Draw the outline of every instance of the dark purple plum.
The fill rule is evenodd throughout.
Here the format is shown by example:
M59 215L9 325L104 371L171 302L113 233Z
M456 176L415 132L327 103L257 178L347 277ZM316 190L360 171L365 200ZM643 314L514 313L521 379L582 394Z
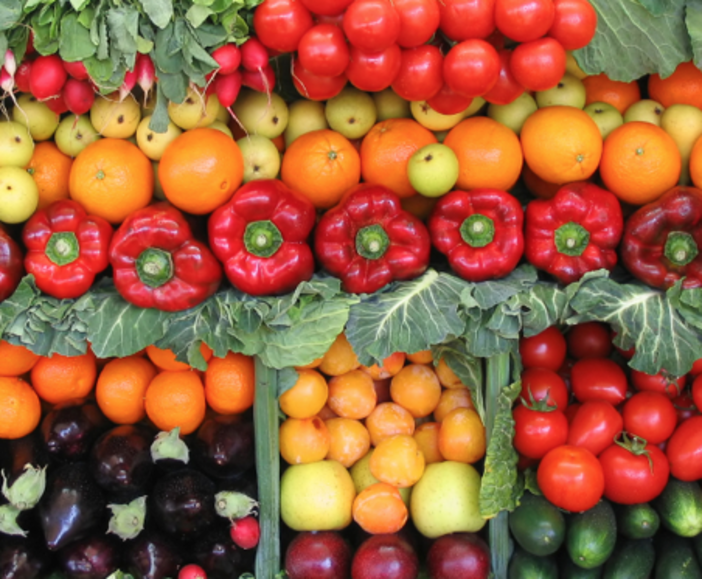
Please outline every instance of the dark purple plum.
M126 544L124 550L124 563L127 571L137 579L165 579L175 577L182 562L182 558L177 545L163 533L152 530L143 532L137 537Z
M36 430L30 434L21 438L12 440L4 440L0 441L0 456L2 459L2 468L8 478L8 485L12 485L17 478L24 472L25 465L30 464L36 468L40 468L49 464L49 456L38 431Z
M51 456L58 459L71 461L85 459L93 443L109 425L106 419L94 401L74 400L53 407L41 422L41 431L45 446Z
M382 535L374 535L362 543L356 552L352 560L351 575L352 579L377 579L381 576L385 579L417 579L419 571L419 562L417 554L410 543L397 534L386 534Z
M348 579L350 571L352 553L350 545L338 532L330 531L321 531L317 532L301 532L290 543L285 554L285 569L290 579Z
M52 556L41 541L31 536L21 537L2 535L0 542L0 579L35 579L47 575L52 563Z
M205 570L208 579L229 579L239 576L244 573L253 571L255 555L255 550L248 551L241 549L233 542L229 532L227 521L222 524L216 525L209 529L193 546L191 552L193 560Z
M254 425L252 421L230 417L218 416L204 421L198 430L193 441L193 457L198 467L211 477L222 478L232 478L240 476L255 465Z
M427 557L427 566L431 579L487 579L490 571L490 555L489 548L485 541L476 534L464 532L445 535L436 539L429 550Z
M118 539L111 535L95 534L91 536L71 543L62 549L58 554L60 568L65 574L68 579L104 579L119 568L121 561L121 546Z

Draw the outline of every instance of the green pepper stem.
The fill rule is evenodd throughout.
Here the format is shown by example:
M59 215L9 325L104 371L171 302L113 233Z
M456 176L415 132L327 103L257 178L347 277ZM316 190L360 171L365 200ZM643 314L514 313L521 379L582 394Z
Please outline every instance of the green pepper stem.
M385 253L389 247L390 241L388 236L384 229L378 223L361 228L357 233L355 241L357 253L366 259L373 260L381 258Z
M495 233L494 221L490 218L482 214L473 214L466 218L460 227L460 232L463 239L466 243L472 247L481 248L486 246L493 241Z
M574 222L570 222L563 225L556 230L554 234L554 239L557 251L565 255L577 257L583 254L589 243L590 233L583 227L579 224Z
M690 233L684 232L673 231L668 234L664 249L664 255L670 262L677 266L686 266L696 258L699 252L698 246L693 237Z
M59 266L67 265L77 260L80 254L80 244L74 232L59 232L52 234L46 246L45 253L51 262Z
M157 288L168 282L173 276L173 261L170 252L158 248L150 247L145 250L138 256L136 264L137 273L141 281L146 285L153 288Z
M283 237L277 226L271 220L262 220L260 221L250 222L246 227L243 239L247 251L255 256L267 258L273 256L278 250L283 242Z

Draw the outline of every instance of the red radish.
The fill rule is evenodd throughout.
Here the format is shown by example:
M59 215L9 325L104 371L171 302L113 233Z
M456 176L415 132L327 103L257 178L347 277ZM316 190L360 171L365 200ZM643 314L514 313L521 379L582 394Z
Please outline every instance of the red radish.
M63 88L62 96L66 106L70 112L76 115L81 115L87 113L91 108L95 98L95 93L92 87L88 81L69 78Z
M178 579L207 579L207 575L203 568L198 565L194 564L188 564L181 568L178 574Z
M240 71L236 70L232 73L218 75L213 82L215 95L216 94L221 105L228 109L233 105L240 91L242 84L242 75Z
M136 58L135 68L137 85L143 90L145 102L147 100L156 79L155 68L153 61L148 55L139 53Z
M14 77L14 81L18 91L26 93L30 92L29 78L33 61L28 60L24 60L19 66L16 73Z
M246 550L254 548L258 545L260 534L260 528L258 520L252 516L248 516L232 522L230 533L232 539L235 544L241 548Z
M30 29L26 47L25 51L25 55L30 55L34 53L35 52L34 43L34 33L32 29Z
M30 92L39 100L45 100L57 96L60 92L67 79L67 73L63 66L61 58L55 54L44 56L40 56L35 59L31 68L29 78Z
M64 68L69 75L73 78L79 80L87 80L89 76L88 72L85 66L82 61L78 61L72 62L63 61Z
M213 59L219 64L218 74L231 74L239 68L242 58L241 52L238 46L234 43L230 43L217 48L212 54Z
M247 41L243 43L240 49L241 53L241 64L245 70L255 72L267 66L269 58L268 52L263 44L256 37L250 37Z
M17 67L15 56L12 50L8 49L5 54L5 58L3 66L12 79L16 73Z
M137 80L137 75L136 70L132 70L126 72L124 80L120 87L119 92L120 101L124 100L131 92L136 84Z
M44 101L48 108L58 115L68 112L68 109L61 93L60 93L54 97L47 99Z
M243 71L242 76L242 84L247 87L260 92L270 95L275 85L276 80L275 76L275 72L271 66L265 66L257 72Z
M6 95L11 95L14 87L14 79L4 67L0 67L0 87Z

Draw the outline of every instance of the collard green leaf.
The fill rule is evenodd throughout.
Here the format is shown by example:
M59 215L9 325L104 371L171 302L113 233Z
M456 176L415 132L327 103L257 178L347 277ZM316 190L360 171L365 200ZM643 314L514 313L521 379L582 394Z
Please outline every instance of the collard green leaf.
M291 367L281 369L278 373L278 385L277 396L279 397L288 390L292 388L296 383L299 377L298 371Z
M11 323L34 303L35 299L39 297L40 293L36 286L32 275L28 275L23 278L13 294L0 303L0 337L7 327Z
M698 288L686 290L683 291L679 283L668 290L667 296L677 311L689 325L699 330L702 330L702 289Z
M431 347L433 357L436 363L443 358L449 367L469 390L473 403L484 424L485 422L485 403L483 389L483 362L469 353L463 340L459 339L454 339Z
M502 353L509 352L515 341L519 339L519 334L521 327L521 321L518 314L499 305L487 310L481 310L475 307L467 312L468 321L464 335L468 352L477 357L487 358Z
M567 310L568 297L565 291L557 285L552 283L538 282L527 291L519 294L510 299L509 307L512 311L521 313L522 327L523 334L528 337L538 334L550 326L560 324Z
M702 68L702 0L688 0L685 15L685 23L690 39L693 56L693 61L698 68Z
M22 4L20 0L3 0L0 4L0 31L8 30L14 26L20 21L22 14Z
M508 300L513 296L528 289L537 281L538 277L537 271L532 265L522 265L517 268L507 276L501 279L482 282L474 284L470 289L470 294L479 308L484 310L492 308L497 305Z
M634 0L642 6L650 13L654 16L659 16L665 13L670 3L668 0Z
M346 332L347 337L362 364L370 365L383 359L395 352L411 353L428 349L433 345L441 343L450 337L461 336L465 327L465 321L459 314L460 296L468 283L453 276L431 269L415 280L390 284L384 292L362 296L359 303L352 305Z
M142 6L145 12L154 25L161 29L165 28L168 24L173 16L173 2L170 0L140 0Z
M172 313L167 320L164 336L154 344L158 347L172 350L176 355L176 359L187 363L200 370L206 370L207 365L200 351L203 336L209 335L211 325L217 322L213 318L209 303L217 298L213 297L188 310Z
M96 47L91 40L90 32L87 28L80 24L78 15L74 13L68 13L62 20L61 29L61 33L59 37L59 52L62 59L69 62L82 61L94 55L96 51Z

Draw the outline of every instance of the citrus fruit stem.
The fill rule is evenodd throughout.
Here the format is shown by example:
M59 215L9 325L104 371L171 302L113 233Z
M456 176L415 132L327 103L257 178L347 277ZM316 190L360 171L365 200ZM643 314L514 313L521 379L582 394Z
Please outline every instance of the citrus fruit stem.
M477 248L485 247L493 241L495 232L495 228L493 220L482 214L474 214L466 218L460 227L460 231L462 238L469 246Z
M161 249L150 247L143 251L137 259L136 267L139 278L146 285L153 288L157 288L168 282L173 276L173 261L170 253Z
M684 232L679 232L673 231L668 234L664 249L664 254L670 262L677 266L683 266L687 265L695 259L699 252L697 244L691 234Z
M561 253L573 257L579 257L585 250L589 243L590 233L583 227L579 224L574 222L570 222L563 225L556 230L554 236L554 240L557 250Z
M46 247L45 252L50 261L59 266L63 266L71 263L78 259L80 252L80 245L74 232L59 232L51 235Z
M387 250L390 242L388 235L380 225L374 224L360 229L357 233L355 241L357 253L366 259L373 260L381 258Z
M283 242L283 237L277 226L271 220L262 220L260 221L250 222L247 226L244 233L244 243L247 251L255 256L267 258L273 256L278 250Z

